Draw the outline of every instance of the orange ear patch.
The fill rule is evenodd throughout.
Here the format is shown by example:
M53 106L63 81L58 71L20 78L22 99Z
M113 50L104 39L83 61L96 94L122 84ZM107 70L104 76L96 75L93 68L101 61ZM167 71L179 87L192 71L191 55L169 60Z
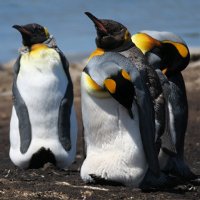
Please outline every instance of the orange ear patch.
M144 33L138 33L136 34L131 37L132 41L143 53L144 54L149 51L155 46L161 46L161 43L159 41Z
M185 45L184 45L180 43L172 42L173 41L164 40L166 41L162 41L162 43L168 43L173 45L174 46L175 46L179 53L183 58L187 57L188 53L189 53L188 50Z
M114 94L116 91L116 82L114 80L110 79L106 79L104 82L105 87L106 87L111 94Z
M130 81L131 81L131 78L129 74L124 70L122 70L121 73L124 79L126 79Z

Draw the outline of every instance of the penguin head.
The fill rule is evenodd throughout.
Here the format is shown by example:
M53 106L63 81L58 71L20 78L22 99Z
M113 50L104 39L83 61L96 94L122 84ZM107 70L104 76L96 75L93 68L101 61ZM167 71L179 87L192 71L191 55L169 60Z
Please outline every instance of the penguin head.
M168 76L177 72L179 72L186 68L188 64L190 59L190 55L189 50L187 46L183 40L178 36L174 34L169 32L148 31L144 31L136 34L132 36L132 40L135 45L141 50L146 57L148 61L154 68L158 68L160 69Z
M48 39L50 35L47 29L47 28L44 27L40 25L35 23L30 23L32 24L22 25L24 26L18 25L13 25L13 28L17 29L21 34L22 35L23 45L26 46L30 47L35 44L42 43Z
M86 15L92 20L95 25L96 31L97 31L96 44L98 48L102 48L102 49L110 51L110 50L114 50L118 48L125 47L126 49L127 45L133 44L131 42L131 35L125 26L124 27L121 23L111 20L103 19L99 19L95 17L95 16L88 12L85 12Z

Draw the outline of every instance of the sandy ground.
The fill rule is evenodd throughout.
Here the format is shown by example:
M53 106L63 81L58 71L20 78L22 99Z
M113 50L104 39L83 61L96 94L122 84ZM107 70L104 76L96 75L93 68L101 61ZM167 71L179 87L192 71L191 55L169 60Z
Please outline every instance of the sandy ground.
M80 91L79 89L80 83L79 79L81 70L84 66L84 62L71 64L70 70L74 84L75 100L75 104L78 117L79 129L79 137L77 146L78 148L76 160L68 170L59 170L50 165L45 165L42 169L28 170L24 171L17 168L12 164L8 156L9 148L9 124L12 102L11 92L12 78L12 62L8 64L0 66L0 200L8 199L10 200L15 199L19 200L38 199L52 200L65 199L130 199L151 200L155 199L159 200L178 199L200 199L200 187L192 187L188 190L173 189L159 192L144 193L137 189L128 188L120 186L111 186L89 185L84 184L79 175L80 168L83 158L83 148L82 127L80 111ZM200 135L199 133L200 127L200 57L198 51L192 51L192 61L185 71L183 73L185 79L189 104L189 120L185 143L185 151L186 159L195 173L200 174Z

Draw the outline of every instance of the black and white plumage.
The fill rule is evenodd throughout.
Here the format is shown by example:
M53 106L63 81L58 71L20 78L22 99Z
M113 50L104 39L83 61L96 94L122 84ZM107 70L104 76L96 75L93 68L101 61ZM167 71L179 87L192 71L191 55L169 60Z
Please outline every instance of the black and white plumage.
M73 87L68 67L68 62L63 54L56 45L55 41L52 36L49 35L47 29L37 24L29 24L24 26L15 25L13 27L17 29L22 35L24 47L14 66L13 95L14 102L10 125L10 157L14 164L21 168L36 168L41 167L47 162L51 162L60 168L68 167L73 161L75 157L76 149L77 127L75 114L73 104Z
M169 185L170 181L170 177L162 173L159 166L158 153L157 141L158 137L156 133L154 103L157 99L157 95L152 94L159 88L161 94L162 88L156 73L147 63L144 56L139 49L135 47L131 40L131 36L127 29L120 23L110 20L98 19L90 13L85 14L94 22L97 32L96 42L97 46L97 50L92 53L85 68L82 73L81 83L82 107L82 111L84 130L84 137L86 145L86 157L81 168L81 177L86 182L99 182L99 180L111 182L115 182L136 187L147 188L159 188ZM150 80L152 72L156 79Z
M167 151L162 152L160 157L167 162L161 167L167 172L173 174L185 180L197 180L199 177L192 172L187 164L184 159L184 145L185 135L187 127L188 117L188 107L187 98L184 80L181 71L185 69L188 64L190 59L190 55L189 50L186 44L182 38L170 32L148 31L142 31L132 36L132 40L138 48L140 48L150 64L157 70L161 70L168 81L169 85L168 108L169 115L168 126L168 130L171 134L176 147L176 155L171 156Z

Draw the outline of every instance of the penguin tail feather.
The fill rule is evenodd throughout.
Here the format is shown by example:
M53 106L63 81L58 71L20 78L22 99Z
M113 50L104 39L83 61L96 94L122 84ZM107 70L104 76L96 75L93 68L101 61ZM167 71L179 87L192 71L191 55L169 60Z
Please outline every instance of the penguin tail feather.
M37 151L39 152L36 152L36 153L32 155L32 157L30 161L29 168L32 169L40 168L44 166L44 164L48 163L52 163L52 164L56 165L56 160L54 155L51 151L50 149L45 149L43 146L42 148Z

